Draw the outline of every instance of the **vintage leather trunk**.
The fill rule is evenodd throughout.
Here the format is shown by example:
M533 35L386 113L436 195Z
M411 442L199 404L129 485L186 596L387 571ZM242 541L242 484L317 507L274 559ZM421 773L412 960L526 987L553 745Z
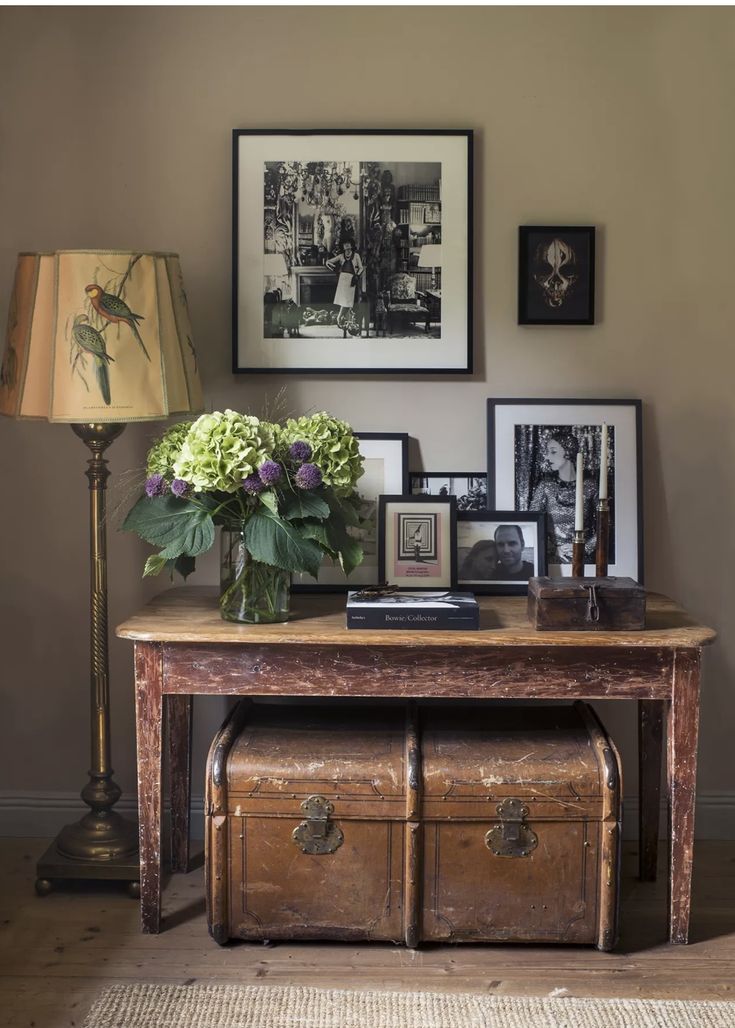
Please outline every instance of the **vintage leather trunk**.
M259 705L241 701L214 740L208 760L206 814L208 922L213 939L319 939L388 940L414 946L420 941L588 942L609 950L616 940L621 794L619 761L614 747L588 705L509 707L501 704L391 708Z
M418 757L416 727L403 704L392 708L260 705L241 701L214 741L208 759L206 817L208 922L212 936L219 944L228 939L373 939L416 944L416 925L407 918L407 905L415 910L409 864L414 860L418 791Z
M570 706L484 706L471 712L430 710L422 716L422 741L423 911L420 938L433 941L474 941L592 943L601 949L612 949L617 938L621 788L619 756L590 707L580 702Z
M645 590L635 580L626 577L582 578L570 578L553 579L545 577L530 578L528 590L528 618L536 630L587 631L621 631L642 630L645 626Z

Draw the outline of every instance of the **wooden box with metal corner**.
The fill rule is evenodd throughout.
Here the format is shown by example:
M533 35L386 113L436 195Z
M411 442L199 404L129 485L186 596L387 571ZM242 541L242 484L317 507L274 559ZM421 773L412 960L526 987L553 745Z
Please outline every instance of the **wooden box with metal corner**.
M646 590L631 578L610 576L600 577L567 577L556 579L545 577L530 578L528 589L528 619L538 631L640 631L645 628L646 612Z

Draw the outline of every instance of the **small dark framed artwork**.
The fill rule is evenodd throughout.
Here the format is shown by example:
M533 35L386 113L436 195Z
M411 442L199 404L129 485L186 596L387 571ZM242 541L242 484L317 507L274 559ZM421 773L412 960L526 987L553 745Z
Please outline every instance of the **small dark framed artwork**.
M457 512L457 583L459 588L467 589L479 594L498 594L507 595L527 593L529 578L547 574L546 543L546 516L542 513L513 510L509 511L471 511Z
M456 500L454 496L438 497L402 495L384 495L379 498L378 532L379 550L379 580L401 588L450 589L456 582Z
M457 510L487 510L487 472L453 472L410 472L410 491L412 495L455 496L457 500Z
M519 258L518 323L526 325L593 325L595 318L594 306L595 290L595 227L521 226L519 230Z

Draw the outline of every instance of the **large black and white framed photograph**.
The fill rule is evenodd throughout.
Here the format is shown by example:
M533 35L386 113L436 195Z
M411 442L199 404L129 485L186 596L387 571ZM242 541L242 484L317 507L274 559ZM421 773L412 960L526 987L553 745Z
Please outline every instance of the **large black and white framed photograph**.
M519 232L518 323L528 325L594 325L595 275L595 227L520 226Z
M458 511L469 510L487 510L487 472L410 472L410 491L412 495L432 495L443 496L452 495L456 497Z
M234 130L233 169L233 368L234 372L329 373L391 373L468 372L472 367L472 132L468 130Z
M551 577L571 576L572 550L576 508L577 458L581 455L583 480L581 500L585 546L585 575L595 575L596 509L603 477L610 506L610 527L608 561L610 576L627 576L643 583L642 444L642 409L641 400L488 399L488 480L489 506L500 508L535 511L547 514L547 557ZM607 437L606 473L602 475L603 434Z
M452 589L456 580L456 500L454 496L438 497L402 495L384 495L379 497L378 520L379 564L379 581L402 588L413 589Z
M457 546L458 588L481 594L509 595L527 593L529 578L547 574L546 545L546 514L515 510L499 511L466 511L457 513Z
M360 498L359 525L346 530L362 544L364 556L362 562L347 578L338 562L325 556L316 579L305 573L292 575L292 589L297 592L345 592L378 582L378 497L383 493L402 494L408 492L408 468L409 434L403 433L354 432L359 441L360 454L363 458L363 473L356 486Z

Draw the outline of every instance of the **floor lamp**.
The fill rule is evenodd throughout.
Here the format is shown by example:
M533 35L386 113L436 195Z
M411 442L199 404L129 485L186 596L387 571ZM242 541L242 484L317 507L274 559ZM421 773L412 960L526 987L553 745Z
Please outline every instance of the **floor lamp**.
M112 809L121 795L111 768L108 650L105 492L109 471L103 454L129 421L153 420L202 410L201 390L178 254L91 250L19 254L10 304L6 347L0 371L0 414L68 423L91 452L86 473L90 491L90 622L91 758L89 778L80 795L90 809L78 822L64 827L37 865L37 892L47 893L56 879L104 879L128 881L134 895L139 879L137 826Z

